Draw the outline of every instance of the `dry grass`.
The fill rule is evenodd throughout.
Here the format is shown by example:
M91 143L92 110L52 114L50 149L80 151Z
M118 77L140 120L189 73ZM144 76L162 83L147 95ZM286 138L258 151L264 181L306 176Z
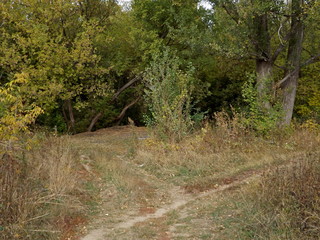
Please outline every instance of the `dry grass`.
M265 174L257 191L252 197L257 200L256 206L258 214L254 217L257 221L247 226L251 233L253 239L276 239L276 237L283 239L319 239L320 233L320 158L319 151L316 152L304 154L295 159L288 165L277 168Z
M106 129L91 134L87 133L69 138L44 138L29 151L18 150L2 156L0 165L1 179L0 205L1 209L0 227L1 239L61 239L65 240L75 233L75 229L69 227L86 222L83 215L100 212L103 216L104 224L111 225L123 220L128 213L144 214L172 201L169 191L173 184L184 187L187 191L194 193L217 187L217 185L228 183L252 173L267 168L282 167L297 157L305 156L319 150L320 138L318 133L299 128L292 131L273 133L264 138L256 136L237 125L237 120L221 118L215 126L207 125L198 132L178 143L170 142L161 142L154 138L148 138L144 128L123 128ZM245 200L237 198L237 203L246 202L240 209L230 210L233 217L234 210L239 214L241 224L233 228L238 230L233 233L246 232L249 237L255 226L246 220L253 216L245 212L246 205L252 207L257 200L257 195L251 194L253 200ZM197 236L200 225L192 221L187 229L190 236ZM272 196L268 191L272 191L272 184L274 180L270 180L269 190L266 181L263 185L267 195ZM166 221L160 223L160 235L168 230ZM310 219L309 227L315 223L314 215L303 215L305 219ZM144 236L144 225L137 229L135 236ZM255 206L254 220L263 211ZM203 238L210 237L209 232L203 231ZM221 239L236 239L234 234ZM170 222L176 222L175 217L170 215ZM305 168L301 173L310 172L310 168ZM198 214L198 208L194 208L194 215ZM266 215L260 219L267 219L272 215ZM210 206L205 209L210 216ZM313 234L311 228L307 227L308 231Z
M264 174L261 179L254 184L244 186L236 192L231 192L224 194L225 196L212 205L213 226L221 224L221 228L215 232L216 239L259 239L263 240L267 239L274 240L282 239L293 240L303 239L314 240L319 239L320 233L320 161L319 152L301 154L295 158L292 158L288 164L276 167L271 169Z
M138 146L147 133L145 128L129 127L122 126L102 130L89 134L80 134L72 138L72 142L77 148L81 155L86 155L90 166L91 170L98 180L98 189L100 197L96 202L97 211L102 215L100 220L108 222L107 226L122 220L129 213L143 213L152 209L162 204L168 200L167 185L163 184L152 174L147 174L141 167L136 164L134 160ZM94 224L99 226L101 221Z
M85 220L79 216L84 210L84 206L79 199L83 196L82 183L79 177L79 157L75 151L71 148L69 139L66 137L62 138L50 137L42 137L32 139L36 142L41 142L33 146L32 150L27 151L22 148L14 147L1 156L0 165L0 229L1 239L5 240L20 239L58 239L66 234L62 230L69 228L66 225L66 219L71 222L75 217L80 222ZM18 146L24 146L21 142Z
M199 132L185 139L179 143L161 142L154 138L149 138L139 147L134 162L139 165L150 174L154 174L161 179L180 185L191 191L202 191L214 187L215 185L235 180L236 178L249 172L256 171L267 166L274 166L282 164L291 159L292 156L298 155L304 152L311 152L315 150L319 147L319 137L315 134L313 134L304 129L298 129L292 132L271 133L267 138L260 137L239 128L233 124L227 124L216 127L212 127L208 125Z
M233 122L220 122L216 128L208 125L199 132L179 143L162 142L152 138L146 139L143 144L139 146L134 162L150 174L154 174L163 181L181 186L190 192L198 192L213 188L220 184L229 183L235 180L246 176L252 172L270 170L262 179L262 183L258 186L247 187L244 191L231 194L231 199L218 200L215 207L223 209L220 219L214 221L213 230L205 230L204 239L319 239L320 231L320 160L319 156L320 138L319 132L299 127L272 132L267 136L261 137L240 128ZM191 223L180 233L192 236L199 236L202 226ZM140 228L140 235L149 230ZM204 200L201 204L207 204Z

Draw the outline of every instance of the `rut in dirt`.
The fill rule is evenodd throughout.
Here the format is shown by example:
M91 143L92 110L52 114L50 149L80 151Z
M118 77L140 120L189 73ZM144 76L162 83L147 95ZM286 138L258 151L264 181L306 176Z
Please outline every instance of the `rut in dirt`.
M231 188L239 186L250 182L258 178L261 175L258 173L252 173L251 175L247 176L242 179L234 181L232 183L221 185L214 189L203 192L197 195L194 195L186 193L179 187L175 187L169 190L172 197L172 203L159 208L153 213L147 214L148 215L127 216L127 219L124 221L108 227L108 226L93 230L80 240L104 240L108 239L106 235L118 229L128 229L139 223L142 223L152 219L160 218L172 211L180 209L187 208L187 205L192 202L216 193L222 192Z

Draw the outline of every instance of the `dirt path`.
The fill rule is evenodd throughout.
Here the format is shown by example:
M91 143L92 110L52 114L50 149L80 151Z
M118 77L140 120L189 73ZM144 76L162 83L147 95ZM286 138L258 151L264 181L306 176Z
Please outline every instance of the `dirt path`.
M75 144L81 146L81 150L89 168L93 164L99 165L100 169L98 175L101 179L100 192L100 201L98 211L89 225L80 230L82 234L81 240L100 240L127 239L131 240L152 239L160 240L181 239L215 239L212 229L213 221L210 215L215 204L211 200L216 198L220 199L227 195L230 191L256 179L261 175L255 171L246 171L230 177L226 175L228 181L221 181L221 185L213 185L205 191L190 191L186 188L175 185L171 182L159 177L151 171L146 171L143 166L139 166L139 161L134 161L135 157L131 152L143 141L149 137L145 128L125 127L117 127L102 130L92 133L83 133L74 137ZM207 206L213 206L202 213L196 209L200 206ZM203 237L197 237L201 232L205 232ZM189 228L189 232L184 230Z
M247 176L243 179L232 182L232 183L219 186L216 188L196 195L186 193L178 187L175 187L169 190L170 194L172 198L172 202L169 204L157 209L154 213L151 213L146 215L142 215L130 216L131 215L123 216L125 220L112 226L104 226L98 229L93 230L86 235L80 240L105 240L109 239L108 234L121 229L129 229L135 225L141 223L145 222L152 219L161 218L170 212L175 210L179 210L190 207L189 204L197 200L201 200L202 198L222 192L233 187L239 186L243 184L248 183L257 178L260 174L251 174L253 175Z

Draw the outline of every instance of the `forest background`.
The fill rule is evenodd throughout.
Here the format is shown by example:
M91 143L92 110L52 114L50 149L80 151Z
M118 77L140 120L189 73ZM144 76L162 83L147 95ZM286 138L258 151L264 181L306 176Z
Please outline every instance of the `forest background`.
M1 26L0 69L1 99L0 104L1 132L10 136L33 123L60 132L74 133L93 130L119 124L126 124L128 115L138 126L154 120L151 100L145 97L145 92L154 88L152 78L161 79L161 71L172 70L174 75L181 74L191 78L178 86L167 86L168 94L178 96L188 84L190 111L194 121L222 110L241 112L255 120L247 123L249 127L267 129L274 125L289 125L293 116L298 121L312 120L314 124L319 123L319 106L320 102L319 69L319 1L208 1L212 8L204 8L201 1L191 0L133 1L130 8L122 8L117 1L86 0L82 1L45 1L28 0L24 1L1 1ZM171 98L160 104L172 105Z

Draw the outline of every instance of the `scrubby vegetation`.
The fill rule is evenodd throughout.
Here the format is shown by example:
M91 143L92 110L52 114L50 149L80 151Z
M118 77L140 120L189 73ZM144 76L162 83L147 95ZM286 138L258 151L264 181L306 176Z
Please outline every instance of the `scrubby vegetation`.
M68 0L60 1L42 0L1 0L0 5L0 239L67 239L75 237L75 227L85 223L97 209L124 213L128 207L133 211L139 206L141 211L169 202L171 196L164 186L181 187L187 193L194 194L219 187L269 169L263 176L259 186L245 188L248 194L241 200L237 194L231 196L240 204L239 219L249 219L238 224L231 222L237 232L226 233L230 238L273 239L317 238L319 234L319 166L320 96L319 71L320 51L319 40L320 1L288 1L152 0L132 0L130 7L124 8L118 0ZM106 132L116 136L100 136L99 131L90 135L92 131L129 123L130 128L116 128ZM135 125L148 127L148 131L138 130ZM99 197L110 190L106 201ZM137 239L143 239L143 234L138 233Z
M68 137L50 137L43 135L28 136L17 142L4 152L3 145L1 149L0 172L0 182L1 186L0 195L0 221L1 239L5 240L20 239L60 239L67 239L68 235L72 234L77 224L83 224L86 220L86 216L88 213L87 204L94 195L84 187L90 178L82 168L78 152L70 145L70 141ZM22 141L26 139L28 142ZM25 146L29 150L24 149Z
M297 239L318 239L320 230L320 207L319 198L320 194L319 185L319 169L320 165L319 152L315 151L295 156L288 165L277 168L265 174L257 191L256 197L257 201L256 206L259 213L253 218L257 221L246 227L251 239L268 239L272 238Z
M223 225L223 230L219 232L218 239L318 239L319 235L319 181L319 156L317 148L319 141L319 133L314 135L310 132L304 130L294 136L295 141L303 139L311 145L307 152L298 151L288 157L287 161L275 167L274 165L270 166L269 170L264 172L261 177L253 184L244 187L236 192L227 195L226 200L219 205L212 211L215 219L219 219L219 223ZM227 216L235 214L231 219Z

